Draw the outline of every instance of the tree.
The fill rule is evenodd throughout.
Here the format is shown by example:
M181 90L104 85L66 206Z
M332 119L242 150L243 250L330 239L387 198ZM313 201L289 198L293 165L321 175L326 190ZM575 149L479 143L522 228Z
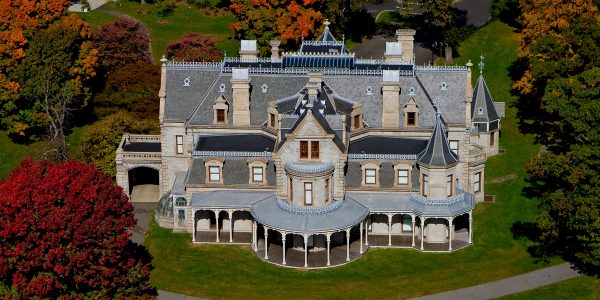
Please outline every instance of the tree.
M86 128L82 134L81 141L81 151L87 162L93 163L102 171L110 176L115 176L116 172L115 160L116 150L124 133L155 134L159 132L159 127L158 120L139 120L132 116L125 113L118 113L107 117L100 121Z
M97 116L102 117L121 111L127 111L132 115L141 119L156 119L159 109L157 97L160 86L160 68L156 65L144 63L136 63L127 65L108 74L104 88L102 91L94 96L94 111Z
M101 25L95 35L96 41L96 47L100 50L99 65L104 72L108 73L116 71L126 65L136 63L152 63L150 51L150 39L148 30L141 24L133 18L125 17L113 22Z
M129 232L136 224L132 206L120 187L115 186L111 179L92 166L73 161L56 164L43 161L39 163L28 158L5 180L0 182L0 284L10 288L10 293L19 298L104 298L151 297L156 293L149 283L151 265L146 258L139 257L143 248L136 248L129 239Z
M425 15L429 21L440 26L445 27L451 23L454 18L455 13L455 9L453 6L453 0L421 0L420 4L424 11Z
M27 34L35 31L40 28L45 28L63 16L71 5L71 1L65 0L16 0L12 1L2 0L0 3L0 46L0 81L0 117L2 120L1 125L11 128L13 132L24 133L24 123L13 123L10 117L17 113L20 102L19 91L21 87L17 79L10 75L15 73L19 65L24 58L28 40Z
M65 132L68 128L68 123L71 112L86 105L89 97L87 83L95 74L95 68L98 52L92 45L91 40L92 31L85 22L75 15L70 15L54 23L45 29L39 30L31 38L26 53L26 57L19 67L18 80L21 86L20 98L27 101L22 101L19 106L19 114L15 115L8 119L16 124L22 124L24 130L15 133L23 135L41 132L41 124L47 126L47 131L52 149L52 156L59 160L67 159L67 151L65 137Z
M203 35L196 32L191 32L184 35L181 39L170 42L167 47L167 57L178 60L189 61L217 61L222 59L222 52L217 49L215 39L207 35Z

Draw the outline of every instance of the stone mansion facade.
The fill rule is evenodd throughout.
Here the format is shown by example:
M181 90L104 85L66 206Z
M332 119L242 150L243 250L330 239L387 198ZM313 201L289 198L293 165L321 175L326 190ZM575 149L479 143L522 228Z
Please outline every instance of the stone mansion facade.
M178 62L162 59L161 89L159 93L161 134L157 136L125 134L117 152L117 183L130 194L135 184L154 180L160 191L155 217L160 226L190 233L192 243L249 243L256 255L268 262L289 267L314 268L341 265L358 258L371 247L405 247L423 251L454 251L472 243L473 206L484 199L485 164L487 157L497 154L500 124L505 104L494 102L482 74L483 60L479 65L479 80L472 86L472 62L462 66L418 66L414 64L413 45L414 30L397 30L397 41L387 43L384 59L359 59L332 36L327 26L322 36L314 41L303 41L299 51L280 53L278 41L271 41L271 57L258 57L256 41L242 40L239 58L226 57L222 62Z

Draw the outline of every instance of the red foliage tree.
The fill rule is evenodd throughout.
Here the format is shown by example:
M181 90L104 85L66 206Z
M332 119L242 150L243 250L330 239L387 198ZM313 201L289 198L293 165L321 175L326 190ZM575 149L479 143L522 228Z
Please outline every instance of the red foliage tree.
M57 164L27 159L8 178L0 183L0 284L10 287L11 292L22 298L38 297L43 298L75 297L92 298L151 297L155 292L148 282L151 265L136 252L139 248L129 241L129 230L137 224L132 214L133 208L120 188L114 185L111 179L91 165L73 161Z
M203 35L196 32L190 32L183 36L181 39L170 42L167 48L167 56L176 60L193 61L219 61L222 57L222 52L216 48L216 43L215 39L207 35Z
M148 30L136 20L128 17L116 20L115 22L102 25L96 33L97 47L100 51L99 64L105 71L109 73L126 65L136 63L152 63L150 51L150 39Z

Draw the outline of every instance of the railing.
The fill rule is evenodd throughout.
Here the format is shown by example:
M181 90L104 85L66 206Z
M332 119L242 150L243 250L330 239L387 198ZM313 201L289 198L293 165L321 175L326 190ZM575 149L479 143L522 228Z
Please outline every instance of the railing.
M229 57L225 57L223 62L238 63L278 63L282 62L282 58L267 58L263 57L251 58Z
M283 200L277 199L277 203L280 208L287 211L297 214L304 214L302 215L311 214L323 214L331 212L337 210L344 202L339 200L335 200L330 204L325 206L319 207L300 207L291 205Z
M126 137L126 142L132 143L139 142L159 142L160 144L160 135L151 135L131 134L127 134Z
M306 52L308 53L302 52L284 52L282 55L283 58L288 57L319 57L323 56L330 57L351 58L355 58L355 53L349 53L327 52Z
M467 66L419 66L415 65L414 67L415 71L419 71L426 72L430 71L431 72L463 72L467 70Z
M424 197L418 194L411 194L410 197L416 203L428 206L448 206L457 203L462 202L466 200L468 204L472 204L473 200L471 196L466 194L463 190L457 189L455 191L456 195L452 197L445 199L432 199Z
M176 61L172 61L167 63L167 68L171 70L175 70L198 69L221 70L222 68L222 63L220 62L194 62L180 61L182 62Z
M303 45L318 46L322 45L329 46L339 46L344 45L344 42L340 41L320 41L316 40L318 41L303 41L302 43Z
M195 157L213 157L211 156L220 157L272 157L272 152L263 151L263 152L240 151L200 151L196 150L191 153Z
M393 59L395 60L375 59L356 59L354 64L363 65L413 65L413 63L412 59L409 61L401 60Z
M161 154L159 153L155 153L143 152L133 153L123 152L122 156L124 157L122 158L129 158L148 159L159 159L161 158Z
M351 153L347 155L349 159L368 159L389 160L413 160L417 159L417 155L413 154L373 154L355 153Z

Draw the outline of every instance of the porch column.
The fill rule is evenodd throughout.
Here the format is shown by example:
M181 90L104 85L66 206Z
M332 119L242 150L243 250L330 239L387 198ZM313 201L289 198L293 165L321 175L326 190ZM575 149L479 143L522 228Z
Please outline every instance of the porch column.
M263 225L264 229L265 246L265 250L264 259L267 260L268 260L268 229L267 227Z
M307 260L308 246L307 248L308 236L309 235L305 234L303 235L304 241L304 267L306 268L308 267Z
M448 251L452 251L452 234L453 228L452 221L453 223L453 218L447 218L449 226L448 224L449 235L448 233L449 239L449 246Z
M420 248L422 252L424 249L424 226L426 218L425 218L421 216L421 246Z
M331 232L327 232L329 233L326 233L327 245L327 266L330 266L330 246L331 236Z
M365 245L367 246L369 245L368 240L368 234L369 226L370 214L367 218L367 220L365 222Z
M192 209L192 218L193 222L192 231L192 242L196 242L196 236L195 238L196 232L196 223L197 221L195 215L195 211L196 210Z
M257 249L257 223L254 219L253 221L253 225L252 242L253 249L256 253Z
M411 214L412 222L412 228L411 226L412 232L412 242L411 246L414 247L415 247L415 232L416 216L415 214Z
M286 265L286 232L281 232L282 238L283 248L282 253L283 251L283 257L282 264L285 265Z
M347 247L347 252L346 261L349 262L350 260L350 256L349 252L350 248L350 228L349 228L344 232L346 233Z
M221 242L219 240L219 219L220 211L214 211L216 216L216 241L217 243Z
M360 254L363 254L363 222L361 222L360 225Z
M392 222L393 214L387 214L388 218L388 246L390 246L392 245L391 240Z
M472 222L473 220L472 215L472 211L469 211L469 227L468 234L469 232L468 239L468 243L471 244L472 244Z
M229 219L230 223L229 242L232 243L233 241L233 212L232 210L228 210Z

